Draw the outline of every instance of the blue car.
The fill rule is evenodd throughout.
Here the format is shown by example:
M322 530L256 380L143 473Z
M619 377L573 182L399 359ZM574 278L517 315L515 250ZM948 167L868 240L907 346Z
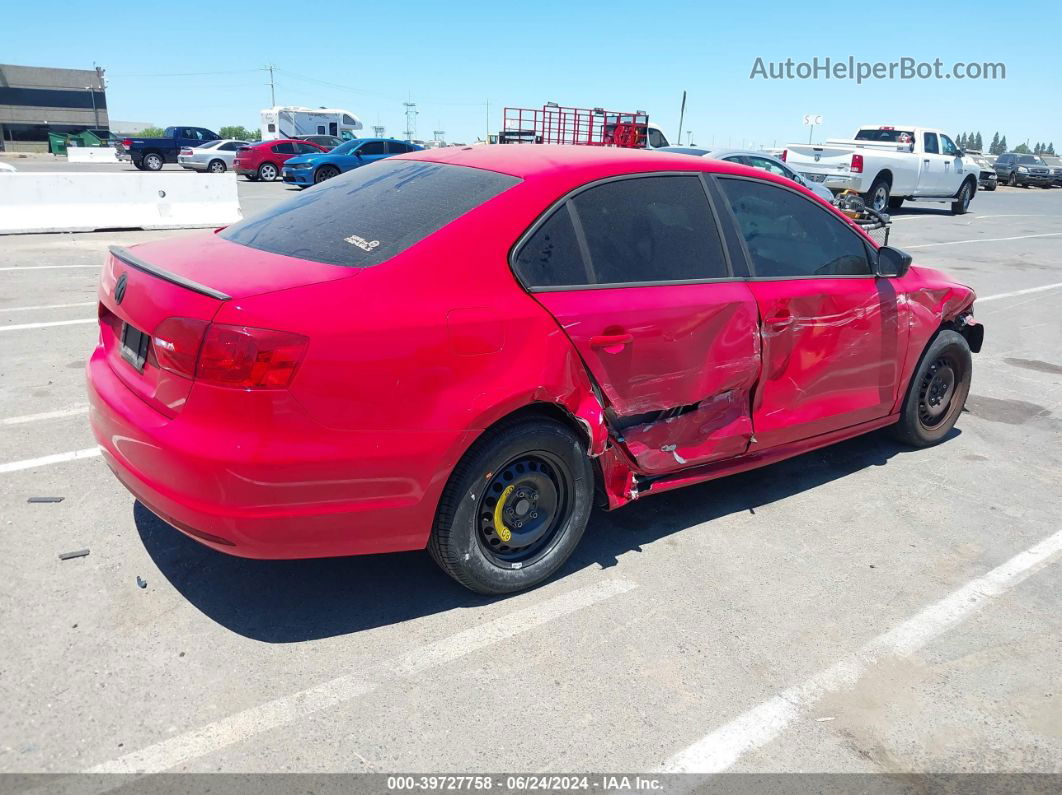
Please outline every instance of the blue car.
M282 175L284 182L306 187L319 183L345 172L390 156L424 149L418 145L393 139L375 138L367 138L348 141L326 153L320 153L301 155L288 159L283 166Z

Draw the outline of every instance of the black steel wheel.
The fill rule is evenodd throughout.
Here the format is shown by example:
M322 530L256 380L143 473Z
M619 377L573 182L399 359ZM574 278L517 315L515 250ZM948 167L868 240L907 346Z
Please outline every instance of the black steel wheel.
M472 590L484 594L503 594L531 588L549 577L566 561L581 538L591 512L594 481L593 471L582 440L570 427L546 417L528 417L505 422L485 434L462 458L451 475L439 505L428 547L433 558L451 577Z
M949 329L939 332L926 349L910 382L900 413L899 421L892 427L893 435L899 440L917 447L931 446L942 440L953 428L963 408L970 389L972 370L972 356L966 339L957 332Z

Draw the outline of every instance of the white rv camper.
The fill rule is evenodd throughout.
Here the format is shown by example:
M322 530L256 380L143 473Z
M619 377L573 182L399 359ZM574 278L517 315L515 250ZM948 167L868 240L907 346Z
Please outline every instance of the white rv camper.
M279 106L261 110L261 132L262 140L272 140L280 138L292 138L310 135L330 135L346 140L356 138L356 131L363 130L363 124L357 116L346 110L334 108L312 108L293 106Z

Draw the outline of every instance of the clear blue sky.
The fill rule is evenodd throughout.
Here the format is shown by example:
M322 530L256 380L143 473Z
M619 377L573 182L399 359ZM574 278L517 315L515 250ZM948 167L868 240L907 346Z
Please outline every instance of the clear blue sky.
M938 3L778 2L711 4L529 0L506 2L299 3L262 0L247 3L139 2L115 4L9 3L0 23L0 63L80 68L106 67L111 118L168 124L259 126L258 111L271 103L264 64L276 64L277 104L344 107L395 135L405 129L402 102L411 97L418 106L417 137L428 139L435 128L445 130L447 140L470 142L487 129L498 130L503 105L541 106L544 102L646 111L676 140L681 92L689 91L686 124L697 144L772 145L808 139L802 114L822 113L825 123L814 137L848 136L863 123L916 123L961 132L1005 133L1010 143L1049 141L1062 148L1059 35L1062 31L1062 5L1034 0L1019 5L1008 19L1005 4L981 2ZM807 61L814 57L888 62L907 56L924 61L1006 63L1006 80L888 80L857 83L837 80L749 80L755 59Z

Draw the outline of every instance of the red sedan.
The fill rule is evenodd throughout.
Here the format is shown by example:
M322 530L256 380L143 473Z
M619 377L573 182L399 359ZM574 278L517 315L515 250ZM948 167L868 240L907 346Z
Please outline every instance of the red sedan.
M261 142L239 148L233 161L233 170L253 181L276 181L280 176L283 164L289 159L298 155L309 154L318 154L328 152L328 148L313 142L303 140L286 139Z
M217 232L111 250L99 284L100 339L87 367L93 428L110 468L142 503L181 531L224 553L262 558L333 556L425 548L452 577L480 593L512 592L539 583L557 570L578 544L595 501L607 510L674 488L757 467L889 425L904 442L925 447L946 438L963 407L983 329L972 320L973 290L934 270L910 266L910 256L876 244L831 206L786 179L725 162L643 151L542 145L435 149L381 161L321 184L266 212Z

